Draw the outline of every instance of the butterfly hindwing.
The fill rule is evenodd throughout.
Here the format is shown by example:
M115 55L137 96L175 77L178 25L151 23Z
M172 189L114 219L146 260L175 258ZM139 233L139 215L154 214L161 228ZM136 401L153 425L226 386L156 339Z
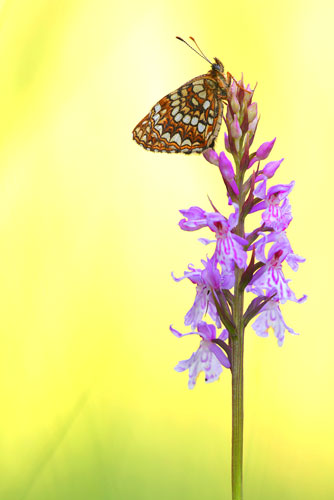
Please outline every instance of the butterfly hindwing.
M192 152L200 153L214 145L214 141L218 134L222 118L222 103L218 96L218 87L216 81L208 74L196 77L161 99L134 129L133 136L137 143L149 150L154 151L193 153Z

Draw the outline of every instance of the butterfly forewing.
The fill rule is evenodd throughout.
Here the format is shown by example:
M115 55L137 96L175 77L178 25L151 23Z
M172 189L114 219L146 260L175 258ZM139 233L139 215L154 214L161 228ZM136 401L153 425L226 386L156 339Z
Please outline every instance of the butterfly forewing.
M222 104L217 83L211 75L207 74L193 79L161 99L133 130L133 138L146 149L153 151L167 152L200 153L213 146L221 125L222 115Z

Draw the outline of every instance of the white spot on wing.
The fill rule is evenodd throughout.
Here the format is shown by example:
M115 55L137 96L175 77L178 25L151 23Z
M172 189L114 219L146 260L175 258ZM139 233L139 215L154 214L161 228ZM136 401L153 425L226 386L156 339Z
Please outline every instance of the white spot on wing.
M198 117L194 116L196 117L193 117L191 121L191 125L195 126L196 124L197 126L198 121Z
M157 129L160 135L161 135L162 131L163 130L162 125L156 125L156 131Z
M182 143L182 145L187 145L191 146L191 143L189 139L185 139Z
M193 91L196 93L198 93L204 90L204 87L201 85L196 84L194 85L193 86Z
M183 123L188 124L190 123L191 117L191 116L187 114L188 115L185 115L183 119Z
M179 111L180 107L178 106L175 108L174 108L171 114L173 115L171 116L175 116Z
M210 106L210 102L211 101L207 100L203 103L203 107L205 110L209 108Z
M179 113L174 117L176 118L174 118L176 122L182 121L181 120L183 115L180 113Z
M179 133L177 133L171 138L171 142L174 142L177 143L180 147L181 143L181 137Z
M157 123L158 119L159 121L160 115L158 113L154 115L153 118L154 122Z
M206 92L204 89L203 91L198 93L199 97L203 99L207 98L206 97Z
M174 100L171 104L173 107L179 105L180 103L180 99L176 99L178 100Z
M179 98L179 94L178 96L177 92L176 92L170 95L170 97L171 100L174 100Z
M161 136L163 137L161 138L164 138L168 140L166 141L170 141L170 134L171 133L167 132Z
M161 109L161 105L158 103L154 108L155 112L158 113Z
M205 130L205 126L204 124L200 122L197 127L198 131L201 133Z

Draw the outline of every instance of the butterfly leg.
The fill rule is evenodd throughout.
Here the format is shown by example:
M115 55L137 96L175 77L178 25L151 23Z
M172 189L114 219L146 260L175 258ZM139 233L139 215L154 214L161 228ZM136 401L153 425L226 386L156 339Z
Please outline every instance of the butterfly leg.
M253 92L249 90L246 89L240 85L232 75L228 72L227 75L227 82L229 87L231 83L232 78L233 80L239 88L243 90L248 93L252 94Z

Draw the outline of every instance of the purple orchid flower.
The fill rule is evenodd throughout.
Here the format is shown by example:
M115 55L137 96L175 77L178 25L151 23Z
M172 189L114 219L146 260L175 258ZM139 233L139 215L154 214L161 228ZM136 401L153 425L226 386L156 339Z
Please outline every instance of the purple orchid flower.
M294 335L299 335L286 324L283 318L279 305L279 300L274 298L267 302L264 306L260 314L252 325L252 327L257 335L261 337L268 337L270 328L272 329L276 338L277 338L278 346L282 346L284 341L285 334L285 330ZM269 292L268 295L272 295Z
M265 209L262 215L262 219L266 226L271 228L277 232L285 230L292 220L291 207L287 197L293 188L295 183L294 181L287 185L277 185L269 188L266 195L266 179L254 189L254 195L264 200L253 207L252 212L259 211L257 210ZM282 205L279 204L283 201Z
M227 273L221 273L218 271L216 262L212 259L206 259L201 261L205 269L197 269L190 265L188 267L189 271L184 271L184 277L176 278L172 272L173 279L178 282L186 278L187 278L194 284L196 284L196 296L193 305L187 313L185 317L184 323L194 329L195 329L206 313L208 314L215 323L218 329L221 327L221 323L212 294L211 290L228 289L234 285L234 271Z
M247 265L247 253L243 248L243 246L248 244L247 240L233 233L232 230L237 224L238 220L238 207L235 205L235 212L230 215L228 219L219 213L217 212L211 213L207 213L207 224L210 229L215 232L216 240L212 240L204 238L200 238L199 241L206 245L215 241L216 247L214 257L221 266L225 272L231 272L235 264L240 268L245 268Z
M232 262L236 264L239 268L245 268L247 265L247 253L242 247L248 244L248 240L232 233L232 229L237 225L239 214L238 208L235 204L235 212L230 215L228 219L218 212L206 212L199 207L192 207L187 210L179 210L186 218L179 222L181 229L188 231L193 231L207 226L216 234L216 240L201 238L198 240L206 245L215 241L216 245L215 258L226 272L231 272Z
M297 299L293 291L289 288L288 283L290 280L285 279L282 269L282 263L290 252L290 245L283 242L280 242L269 250L267 259L264 258L265 265L258 270L254 275L249 284L246 291L253 291L257 289L262 289L268 292L276 291L276 298L279 299L282 304L289 300L300 303L306 301L306 294L299 299Z
M287 249L286 261L293 271L297 271L300 263L305 262L305 258L302 257L294 253L285 231L279 232L274 232L267 234L268 233L259 232L263 237L256 241L253 246L255 249L255 256L259 261L266 262L265 252L265 248L266 244L275 242L271 247L274 254L282 245Z
M189 369L189 378L188 385L189 389L193 389L196 383L197 378L201 371L204 371L205 375L205 381L208 383L216 381L222 372L222 366L229 368L231 367L229 359L218 345L213 342L216 338L216 330L215 326L202 321L197 326L197 332L193 331L185 334L182 334L171 326L170 327L171 332L177 337L180 338L189 335L200 335L201 339L200 345L196 352L193 353L189 359L180 361L175 367L175 371L182 372ZM218 338L223 341L227 339L228 335L227 331L225 329Z

